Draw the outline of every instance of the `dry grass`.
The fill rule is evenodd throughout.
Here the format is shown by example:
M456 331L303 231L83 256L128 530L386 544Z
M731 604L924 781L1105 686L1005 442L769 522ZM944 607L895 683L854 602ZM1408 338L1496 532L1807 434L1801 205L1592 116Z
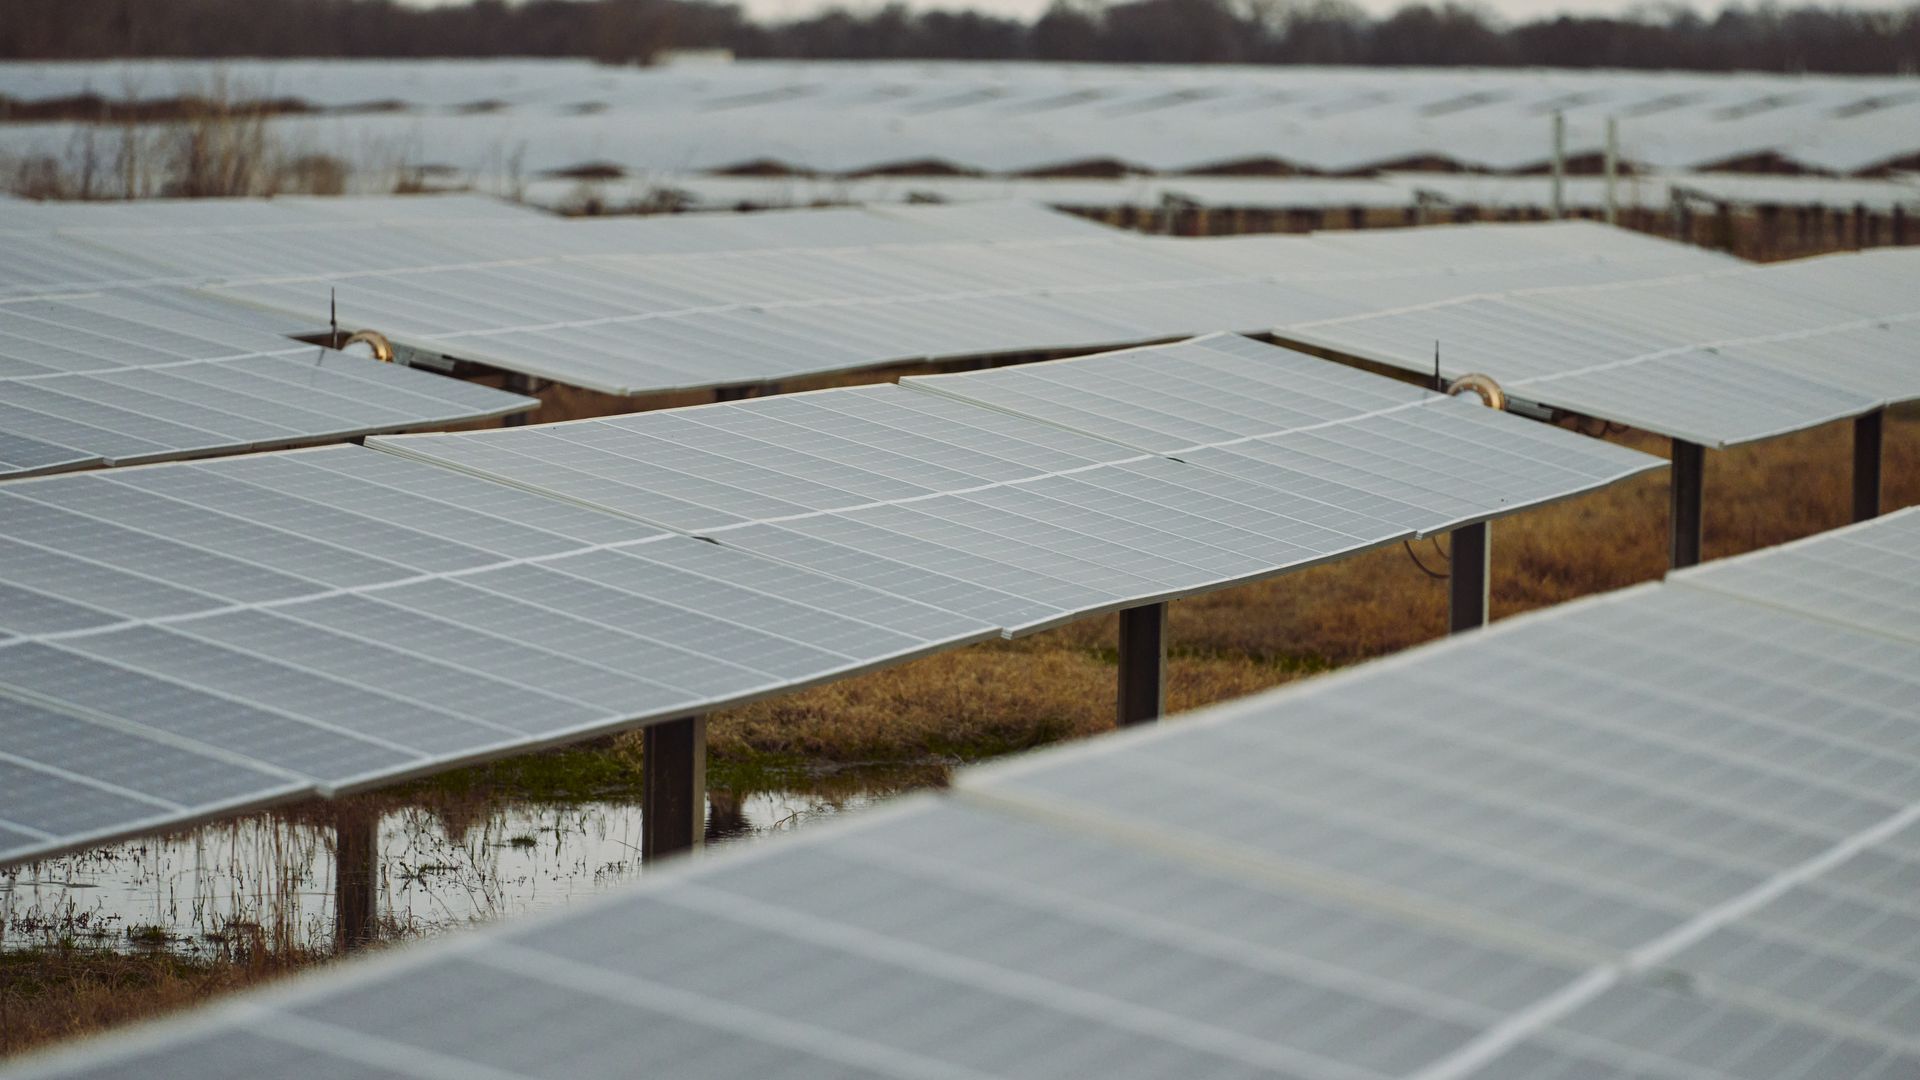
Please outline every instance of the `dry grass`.
M151 103L143 109L117 110L102 104L99 112L75 129L66 155L0 159L0 189L25 198L66 200L133 199L156 197L227 197L287 194L336 195L345 192L351 169L342 157L284 144L269 126L274 117L296 110L290 102L245 96L218 79L204 92Z
M126 953L91 947L56 945L28 950L0 952L0 1057L196 1005L223 994L259 986L314 963L318 958L310 955L286 956L263 951L219 959L186 959L161 951Z

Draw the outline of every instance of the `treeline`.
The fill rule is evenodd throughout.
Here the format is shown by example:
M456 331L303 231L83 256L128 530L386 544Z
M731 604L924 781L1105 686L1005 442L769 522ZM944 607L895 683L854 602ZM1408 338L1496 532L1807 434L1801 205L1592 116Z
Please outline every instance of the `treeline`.
M736 6L690 0L474 0L463 6L413 7L382 0L2 0L0 58L33 59L132 57L401 57L582 56L612 63L645 62L667 49L726 48L743 57L834 59L1026 59L1155 63L1398 64L1901 73L1920 70L1920 7L1874 12L1832 8L1731 7L1709 18L1679 7L1630 19L1566 16L1509 24L1473 7L1416 3L1378 20L1344 0L1061 0L1031 23L970 12L912 12L894 5L865 14L838 10L776 25L751 22Z

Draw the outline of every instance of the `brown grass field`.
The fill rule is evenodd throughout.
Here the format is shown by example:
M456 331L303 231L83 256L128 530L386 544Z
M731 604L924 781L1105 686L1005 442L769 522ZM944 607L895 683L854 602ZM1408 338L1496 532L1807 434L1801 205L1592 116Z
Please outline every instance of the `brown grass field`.
M717 787L765 772L765 763L825 771L856 763L953 764L1098 732L1111 728L1115 689L1115 619L1088 620L1017 641L982 644L716 715L710 727L710 757ZM1176 712L1226 700L1437 638L1443 631L1446 586L1415 568L1404 549L1393 547L1330 565L1175 603L1170 612L1169 705ZM242 947L228 961L186 961L163 954L125 955L54 945L41 950L0 954L0 1055L118 1025L267 981L325 958ZM1667 478L1657 472L1588 496L1501 520L1494 527L1493 605L1496 619L1660 577L1666 561ZM1844 423L1707 456L1706 555L1716 559L1844 525L1849 505L1850 425ZM1891 413L1886 429L1884 507L1920 505L1920 409ZM638 735L627 735L595 751L599 770L617 780L638 775ZM1621 440L1651 453L1665 453L1665 440L1631 434ZM1430 567L1441 563L1433 545L1415 546Z

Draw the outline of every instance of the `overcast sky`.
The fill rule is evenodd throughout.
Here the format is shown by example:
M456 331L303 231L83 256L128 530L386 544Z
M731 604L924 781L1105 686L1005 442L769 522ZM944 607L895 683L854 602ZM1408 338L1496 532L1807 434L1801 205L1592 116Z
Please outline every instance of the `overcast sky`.
M1477 4L1511 20L1525 20L1562 12L1593 14L1618 14L1645 5L1646 0L1477 0ZM859 11L883 6L879 0L733 0L757 18L770 20L808 15L835 6ZM1045 10L1051 0L903 0L908 7L922 10L970 8L1029 20ZM1902 7L1911 0L1851 0L1833 5L1830 0L1781 0L1783 6L1815 5L1878 8ZM1354 0L1360 7L1374 14L1390 13L1411 0ZM1724 3L1713 0L1689 5L1705 11L1717 11ZM464 3L468 0L402 0L419 5Z

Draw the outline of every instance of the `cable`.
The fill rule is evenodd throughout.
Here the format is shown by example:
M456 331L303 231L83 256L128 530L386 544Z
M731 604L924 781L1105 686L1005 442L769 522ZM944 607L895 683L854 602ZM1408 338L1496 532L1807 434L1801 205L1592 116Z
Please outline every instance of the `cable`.
M1410 559L1418 569L1430 578L1438 580L1445 580L1450 577L1450 573L1433 571L1424 563L1413 549L1409 540L1403 540L1403 546ZM1437 537L1430 536L1429 539L1442 559L1450 564L1450 553L1441 548Z

